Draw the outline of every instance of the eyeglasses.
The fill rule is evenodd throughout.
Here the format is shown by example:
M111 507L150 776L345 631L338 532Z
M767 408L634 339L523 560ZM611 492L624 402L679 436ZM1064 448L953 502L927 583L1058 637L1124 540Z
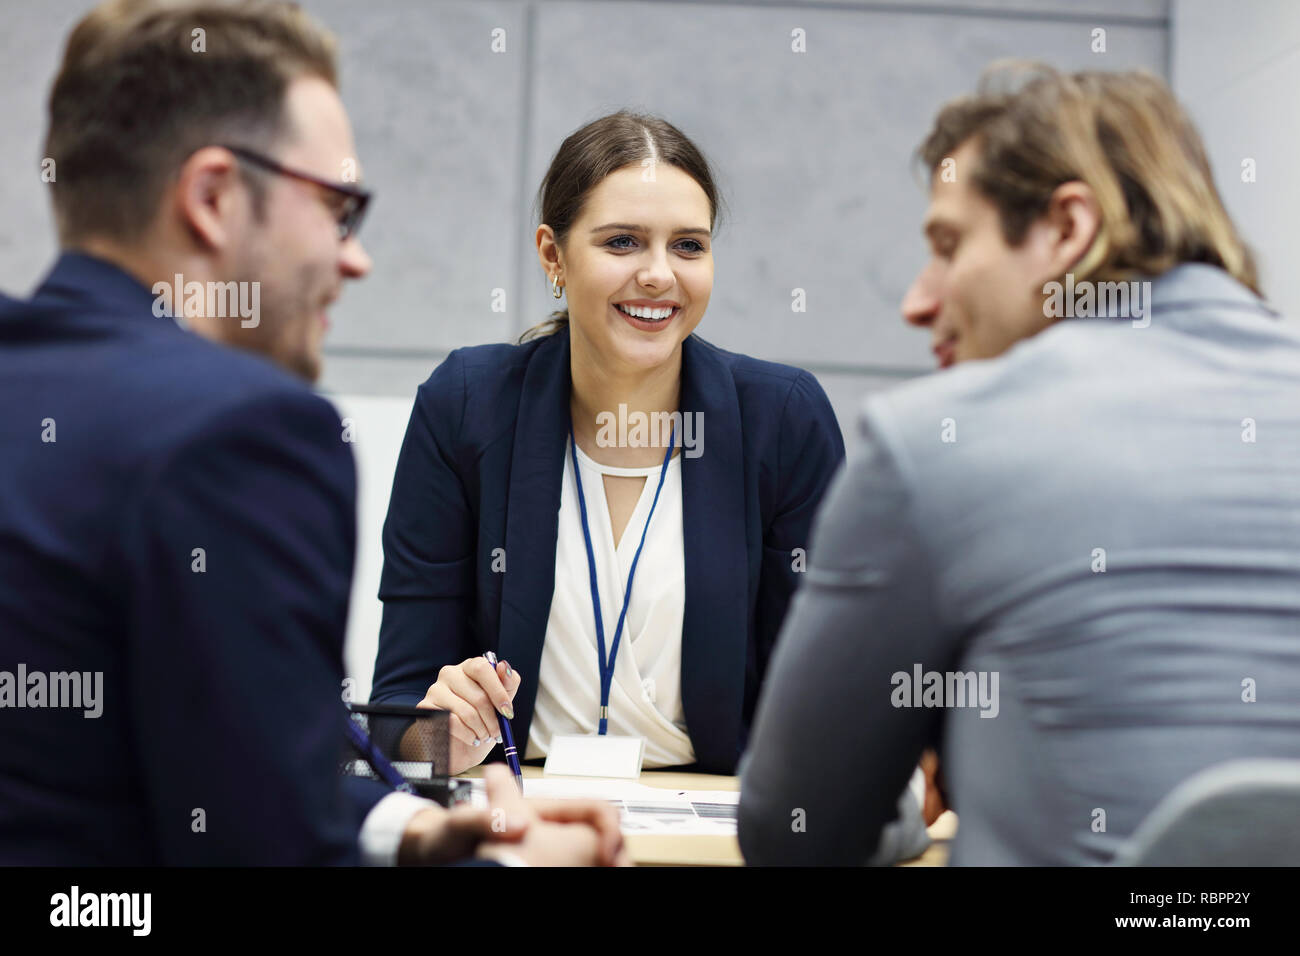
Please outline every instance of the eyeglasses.
M341 198L334 212L337 220L340 242L357 233L373 193L368 190L344 183L331 182L306 173L288 168L275 161L256 152L239 146L225 145L222 146L242 159L265 170L313 184L324 189Z

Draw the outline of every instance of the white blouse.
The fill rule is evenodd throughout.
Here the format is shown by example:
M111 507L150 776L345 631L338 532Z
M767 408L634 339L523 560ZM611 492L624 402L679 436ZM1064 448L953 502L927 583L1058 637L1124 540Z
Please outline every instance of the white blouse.
M690 764L696 759L686 728L681 692L681 648L685 590L680 451L671 459L637 567L610 691L608 734L644 737L644 767ZM556 547L555 584L538 678L538 690L524 758L546 757L553 734L595 734L600 706L600 671L588 561L573 473L573 455L566 449ZM622 468L598 464L577 448L597 574L607 653L612 644L629 572L658 484L660 467ZM641 494L616 549L602 475L645 477Z

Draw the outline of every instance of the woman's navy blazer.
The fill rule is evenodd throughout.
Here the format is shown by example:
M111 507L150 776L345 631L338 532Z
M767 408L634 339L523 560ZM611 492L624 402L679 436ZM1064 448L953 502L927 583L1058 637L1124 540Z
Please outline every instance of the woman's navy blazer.
M398 461L383 537L384 563L379 594L384 606L372 701L411 704L421 700L441 669L492 649L522 675L512 728L522 756L529 733L554 582L558 516L568 439L571 380L569 331L565 329L520 345L490 345L454 350L419 389ZM764 671L804 565L814 514L845 452L838 424L823 389L807 371L724 351L693 335L683 341L680 411L702 413L699 457L683 457L681 468L685 577L681 683L687 728L701 772L733 773L746 742Z

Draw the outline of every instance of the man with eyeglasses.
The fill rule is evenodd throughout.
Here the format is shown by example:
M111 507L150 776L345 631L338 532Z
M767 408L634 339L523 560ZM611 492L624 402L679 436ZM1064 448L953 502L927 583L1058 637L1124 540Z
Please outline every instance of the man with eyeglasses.
M625 861L615 813L593 803L565 809L524 804L507 777L488 781L500 815L465 808L448 812L416 797L338 777L347 717L341 702L342 650L355 545L355 472L336 410L307 386L318 377L328 310L347 280L363 278L372 266L356 235L370 195L354 181L356 148L335 84L334 39L291 4L113 0L93 10L74 29L50 97L46 156L55 161L50 189L63 253L29 300L0 299L0 729L0 865L300 864L445 862L476 854L506 862L578 864ZM203 289L256 287L257 316L232 315ZM157 284L179 287L171 319L158 307ZM190 38L201 28L207 46L196 50Z

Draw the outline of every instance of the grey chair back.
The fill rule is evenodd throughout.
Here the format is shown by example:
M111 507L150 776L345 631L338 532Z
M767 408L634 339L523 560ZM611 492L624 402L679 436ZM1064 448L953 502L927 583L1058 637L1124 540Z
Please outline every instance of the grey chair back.
M1146 866L1300 866L1300 760L1244 759L1226 762L1207 769L1182 782L1159 803L1116 856L1115 865Z

